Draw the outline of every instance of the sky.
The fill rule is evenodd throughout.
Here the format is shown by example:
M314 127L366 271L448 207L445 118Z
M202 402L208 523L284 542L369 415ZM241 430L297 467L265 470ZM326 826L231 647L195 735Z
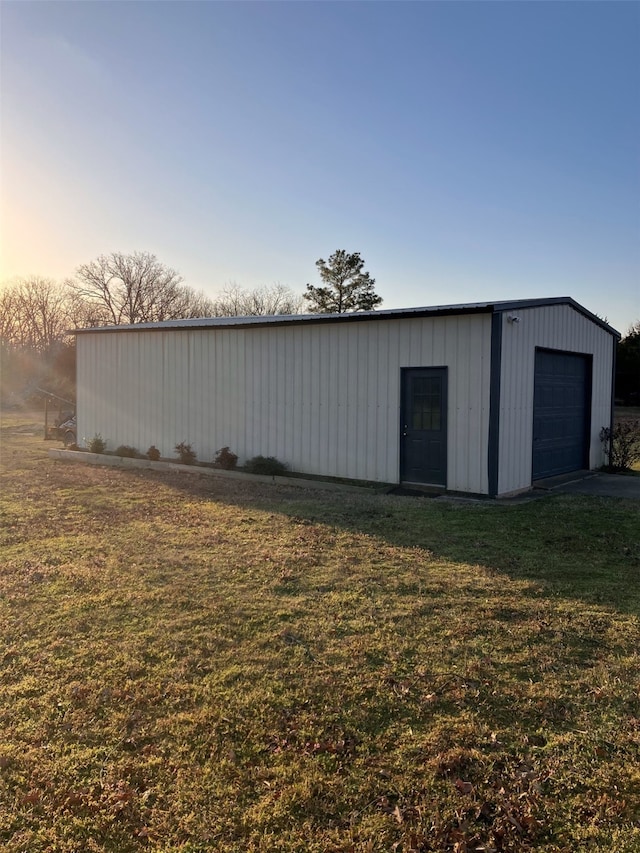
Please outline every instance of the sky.
M38 2L3 0L0 10L1 282L34 274L63 281L80 265L109 252L148 251L182 274L186 284L212 297L232 283L247 289L279 283L301 294L307 283L320 283L315 263L338 249L360 253L387 308L569 295L623 332L640 316L640 2L488 2L304 2Z

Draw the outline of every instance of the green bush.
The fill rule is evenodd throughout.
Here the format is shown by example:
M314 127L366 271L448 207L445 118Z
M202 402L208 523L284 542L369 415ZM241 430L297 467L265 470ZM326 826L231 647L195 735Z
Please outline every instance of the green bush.
M115 450L115 455L122 457L131 458L138 458L139 454L136 448L129 446L125 445L121 445Z
M179 457L181 464L189 465L194 464L197 458L196 452L192 448L190 443L181 442L175 445L175 450Z
M102 454L106 452L107 443L100 434L95 434L93 438L89 441L88 446L89 452L97 454Z
M634 463L640 461L640 420L624 419L614 423L613 431L608 427L603 427L600 432L600 439L603 445L608 461L608 467L612 470L617 471L630 470Z
M158 461L160 458L160 451L154 446L156 445L151 445L147 451L146 456L152 461Z
M232 470L236 468L238 458L237 454L233 453L227 445L219 450L217 452L213 462L215 467L228 470Z
M289 466L272 456L266 457L258 455L246 461L245 470L250 473L275 476L285 474Z

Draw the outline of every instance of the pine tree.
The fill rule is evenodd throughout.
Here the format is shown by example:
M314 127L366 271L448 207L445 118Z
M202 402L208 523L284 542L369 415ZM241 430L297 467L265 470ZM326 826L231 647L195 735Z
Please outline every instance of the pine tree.
M369 311L381 304L382 299L374 290L375 281L368 272L363 271L364 262L358 253L349 254L344 250L338 250L329 257L328 262L320 258L316 263L324 286L307 285L304 297L309 303L312 313L343 313L353 311Z

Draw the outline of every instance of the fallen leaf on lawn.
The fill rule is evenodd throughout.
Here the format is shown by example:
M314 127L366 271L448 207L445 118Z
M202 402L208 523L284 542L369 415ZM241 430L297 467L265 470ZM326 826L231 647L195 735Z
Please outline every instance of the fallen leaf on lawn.
M456 788L460 793L467 794L471 793L473 789L472 783L463 780L458 777L454 783Z
M31 791L22 798L22 804L34 804L40 801L40 791Z

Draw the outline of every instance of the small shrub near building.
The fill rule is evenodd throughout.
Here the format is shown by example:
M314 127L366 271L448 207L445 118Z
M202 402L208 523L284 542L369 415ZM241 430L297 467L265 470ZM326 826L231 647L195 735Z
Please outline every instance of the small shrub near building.
M122 457L131 458L138 458L140 454L138 452L136 448L129 446L125 445L121 445L115 450L115 455Z
M612 430L608 427L603 427L600 432L600 437L608 462L608 468L614 471L621 471L630 470L634 464L640 461L640 420L624 419L616 422Z
M89 441L88 446L89 452L97 454L104 454L106 451L107 443L100 434L95 434L93 438Z
M152 461L156 461L160 460L160 452L155 445L151 445L147 451L146 455L148 459Z
M217 452L213 462L215 467L227 470L232 470L236 468L238 458L237 454L233 453L227 445L219 450Z
M246 462L245 469L248 473L277 476L286 474L288 466L273 456L265 457L261 455L257 455Z
M197 459L197 454L192 448L191 444L183 442L181 442L175 445L175 450L180 460L181 464L190 465L194 464Z

